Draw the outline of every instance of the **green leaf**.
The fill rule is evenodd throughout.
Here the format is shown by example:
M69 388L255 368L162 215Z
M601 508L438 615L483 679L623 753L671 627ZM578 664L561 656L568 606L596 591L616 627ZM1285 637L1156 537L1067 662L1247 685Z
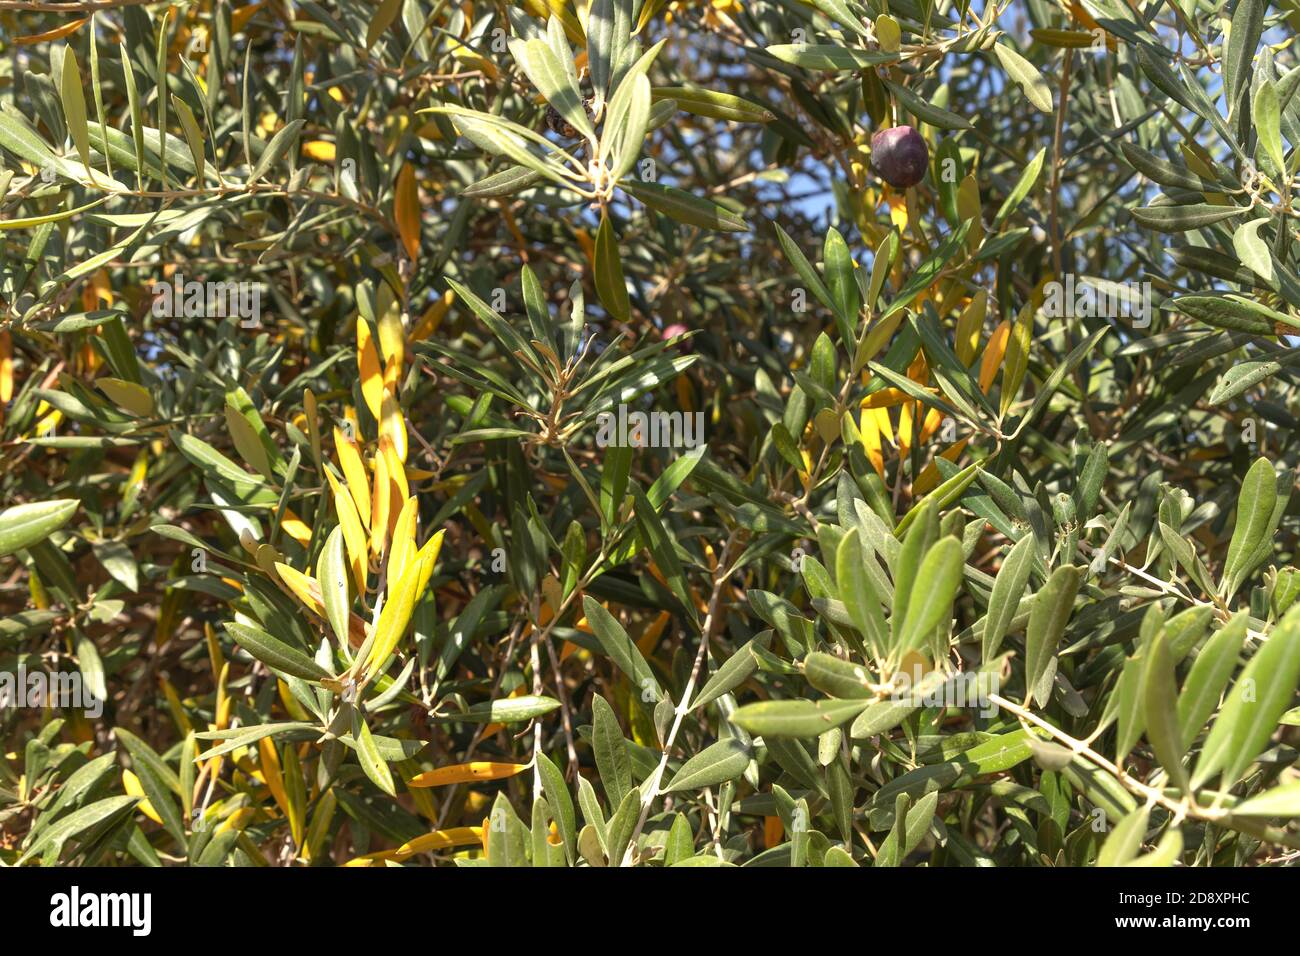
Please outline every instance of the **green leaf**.
M1035 598L1026 629L1025 681L1027 690L1026 704L1035 701L1042 707L1048 703L1057 665L1056 655L1059 642L1071 614L1074 601L1082 579L1081 568L1064 564L1053 572Z
M744 220L724 207L671 186L650 182L637 182L625 178L619 181L619 186L649 207L679 222L711 230L729 232L748 232L750 227Z
M589 10L587 24L587 46L590 76L598 99L604 99L612 88L612 82L627 59L635 20L633 12L634 4L628 0L593 0Z
M380 754L367 723L359 711L353 711L353 737L360 763L366 775L374 784L391 797L395 795L395 787L391 772L386 762Z
M588 595L584 595L583 602L584 613L601 648L628 677L639 696L652 691L656 700L664 695L649 665L622 625L602 606Z
M78 809L61 818L41 833L18 859L15 865L21 865L34 857L59 853L67 840L99 824L125 813L139 802L140 798L132 796L116 796L104 799Z
M62 69L59 89L66 123L79 157L88 174L92 175L89 156L90 144L86 105L79 66L73 48L65 45L63 49Z
M1233 806L1231 812L1234 817L1245 816L1255 816L1275 818L1293 818L1300 817L1300 781L1294 781L1271 789Z
M922 701L947 679L942 671L933 671L922 678L921 682L913 687L908 695L895 699L884 699L871 704L857 716L850 728L849 735L854 739L864 739L890 731L921 706Z
M982 637L982 660L987 662L995 658L1024 594L1034 562L1035 552L1033 534L1026 534L1016 543L1005 557L996 577L989 599Z
M748 642L735 651L713 674L691 703L690 709L695 710L712 702L736 689L752 675L757 666L757 660L751 652L752 647L765 645L771 636L771 632L767 631Z
M1168 301L1168 307L1207 324L1220 328L1266 336L1274 335L1275 324L1280 323L1300 327L1300 322L1250 300L1221 296L1202 296L1194 295L1174 298Z
M767 123L775 119L775 115L763 107L735 95L690 87L677 86L673 87L655 87L652 91L653 101L673 100L680 109L695 115L735 122Z
M79 499L53 499L48 501L36 502L13 506L0 512L0 556L5 556L43 541L66 524L77 510L81 503Z
M733 714L731 721L751 734L768 737L814 737L851 719L867 707L869 700L774 700L745 705Z
M1249 617L1244 611L1236 615L1208 640L1197 655L1178 699L1179 738L1186 743L1192 742L1202 729L1217 706L1223 691L1235 670L1245 640Z
M593 732L593 749L599 774L611 807L617 806L633 786L628 749L615 713L603 696L597 694L592 697Z
M518 165L523 166L561 186L569 187L573 185L574 174L559 163L556 159L568 156L540 135L519 125L492 115L456 107L444 106L419 111L451 116L459 132L485 152L506 157ZM539 156L528 148L530 143L544 150L545 157Z
M625 283L621 259L609 216L605 214L601 218L595 242L594 265L595 284L601 303L614 319L620 322L627 322L630 317L630 303Z
M1276 87L1272 81L1266 79L1260 85L1254 96L1252 115L1258 140L1259 148L1263 150L1274 170L1279 172L1286 169L1285 154L1280 125L1280 111Z
M134 771L149 802L162 819L166 831L183 847L186 842L185 830L176 798L179 790L179 781L176 774L147 743L122 728L115 728L115 735L131 755Z
M1192 788L1196 788L1221 771L1221 789L1225 790L1234 785L1267 744L1282 715L1293 700L1300 677L1300 605L1289 611L1247 665L1227 696L1204 744L1191 781Z
M888 642L888 636L883 611L866 563L876 559L868 556L862 546L858 529L854 527L841 541L837 551L835 568L840 596L854 625L878 656L883 654Z
M257 627L235 622L228 622L224 626L231 638L255 658L279 673L309 681L318 682L331 676L325 669L304 652L274 637Z
M794 267L801 281L828 310L835 312L835 307L829 290L803 252L789 235L778 224L774 225L778 239L786 256Z
M900 636L894 652L900 656L911 650L920 648L940 624L951 621L952 605L962 580L964 563L964 553L961 543L956 537L948 536L937 542L926 554L920 566L912 587Z
M751 758L748 747L738 738L728 738L716 742L687 760L674 776L670 784L664 788L664 793L712 787L736 778L745 770Z
M196 182L200 188L203 186L206 158L204 147L204 136L190 106L183 100L173 94L171 98L173 107L180 122L185 140L194 162L196 173Z
M1259 235L1260 228L1269 223L1269 218L1257 218L1244 223L1237 227L1233 235L1233 246L1239 260L1250 268L1267 283L1272 283L1274 279L1274 270L1272 257L1265 242Z
M624 109L624 97L617 95L613 105L622 108L621 114L616 118L611 115L610 126L614 131L612 135L607 131L601 140L601 149L605 149L606 138L612 137L612 152L613 162L610 174L613 180L620 181L633 169L644 145L646 135L651 123L652 94L649 81L641 72L630 76L625 82L632 84Z
M341 526L336 526L327 538L317 563L317 578L327 618L341 647L349 647L349 624L351 601L349 586L350 576Z
M510 41L510 49L517 63L551 106L576 130L583 136L595 140L595 131L585 111L575 77L571 72L572 64L566 67L544 39L521 40Z
M1258 46L1263 30L1263 23L1268 4L1265 0L1239 0L1232 13L1228 44L1224 59L1224 92L1228 116L1235 118L1249 85Z
M1272 464L1262 456L1254 462L1243 481L1237 504L1233 534L1225 560L1220 585L1221 594L1225 599L1231 597L1254 568L1256 555L1264 541L1271 537L1276 527L1272 518L1277 497L1276 476Z
M949 131L971 129L973 125L965 118L932 104L908 88L885 78L883 83L893 94L895 98L902 107L917 118L937 128Z
M1042 112L1052 114L1054 110L1051 89L1036 67L1006 43L999 42L994 45L994 51L1003 68L1009 76L1017 82L1033 106Z
M1186 744L1180 730L1176 703L1177 689L1174 667L1166 635L1160 632L1155 638L1149 651L1149 658L1144 677L1143 698L1148 739L1157 757L1169 776L1184 792L1188 793L1187 773L1182 764L1182 757L1186 749Z
M1140 225L1161 233L1179 233L1201 228L1242 215L1248 210L1244 207L1211 205L1207 203L1198 204L1149 206L1132 209L1131 214Z
M898 61L898 54L849 48L828 44L801 44L782 44L766 47L766 53L785 63L804 68L832 71L859 70Z
M370 49L395 21L402 11L404 0L383 0L376 9L370 21L365 38L365 49Z
M297 141L305 123L304 119L297 119L288 123L274 135L261 154L249 177L249 183L256 183L281 159L296 147Z
M577 859L576 844L577 840L576 816L572 798L565 783L563 774L555 763L543 753L537 753L537 763L544 792L554 810L554 819L570 865L576 865Z
M1096 861L1096 867L1111 867L1120 866L1134 859L1140 850L1147 828L1150 810L1146 805L1124 817L1117 825L1103 844Z
M821 652L812 652L804 660L804 675L813 687L833 697L851 699L876 699L869 673L863 665Z
M608 852L608 858L611 865L621 865L636 826L640 805L640 792L632 788L624 797L611 817L607 829L606 843Z
M522 696L505 698L473 705L463 712L443 714L429 718L441 722L513 723L528 721L557 709L561 706L559 701L545 696L523 695Z

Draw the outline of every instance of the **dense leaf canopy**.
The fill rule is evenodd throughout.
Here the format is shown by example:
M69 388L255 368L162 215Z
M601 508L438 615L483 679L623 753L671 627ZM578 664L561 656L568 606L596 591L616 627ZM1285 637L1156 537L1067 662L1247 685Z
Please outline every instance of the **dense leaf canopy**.
M83 2L0 5L0 861L15 864L1024 866L1262 865L1293 860L1300 845L1300 575L1295 572L1300 265L1294 250L1300 111L1296 0L987 0L523 0Z

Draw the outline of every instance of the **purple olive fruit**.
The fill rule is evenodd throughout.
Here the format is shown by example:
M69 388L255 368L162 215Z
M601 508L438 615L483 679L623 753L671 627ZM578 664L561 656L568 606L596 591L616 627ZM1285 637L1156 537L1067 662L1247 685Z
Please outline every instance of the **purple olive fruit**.
M902 189L914 186L921 182L925 175L929 159L928 147L920 134L912 126L898 126L877 132L872 136L870 164L874 172L893 188Z

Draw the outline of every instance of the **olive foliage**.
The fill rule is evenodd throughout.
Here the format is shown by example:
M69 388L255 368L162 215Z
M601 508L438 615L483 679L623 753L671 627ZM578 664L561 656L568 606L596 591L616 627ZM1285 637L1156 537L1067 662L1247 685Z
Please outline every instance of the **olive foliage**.
M106 2L0 9L0 760L0 860L7 865L1010 866L1269 865L1300 849L1300 574L1296 574L1299 279L1294 250L1300 111L1295 2L963 0L414 0Z

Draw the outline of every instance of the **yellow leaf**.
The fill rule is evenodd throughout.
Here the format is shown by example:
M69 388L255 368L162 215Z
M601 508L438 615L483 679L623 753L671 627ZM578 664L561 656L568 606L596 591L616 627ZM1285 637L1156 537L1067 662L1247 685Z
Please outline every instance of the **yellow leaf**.
M418 510L418 500L414 497L408 497L403 506L394 527L393 536L390 546L387 572L390 580L400 580L412 558L416 553L415 539Z
M366 534L357 514L355 505L351 497L338 483L330 471L326 469L326 475L331 484L337 519L342 529L349 562L359 594L365 595L368 563Z
M400 407L394 394L386 388L382 404L382 415L380 419L381 443L386 440L392 447L399 462L405 462L408 452L408 438L406 424Z
M1024 380L1028 365L1028 356L1032 333L1034 309L1028 302L1022 309L1013 327L1006 347L1000 396L1000 414L1005 415L1016 400Z
M395 651L407 628L420 595L416 586L422 575L422 568L425 563L423 558L409 566L401 579L390 583L386 599L374 628L374 640L363 667L367 679L381 671Z
M123 768L122 775L122 782L125 793L129 796L144 797L145 793L137 776L129 770ZM148 799L141 800L136 807L148 818L158 824L163 825L162 819Z
M412 777L408 785L414 787L434 787L454 784L497 780L513 776L529 768L528 764L485 762L471 762L463 764L451 765L420 773Z
M899 389L888 387L871 394L862 400L861 405L862 409L884 409L900 405L910 400L907 394Z
M379 354L371 335L369 324L363 316L358 316L356 322L356 331L358 362L358 369L361 379L362 394L368 408L376 420L380 419L383 392L383 380Z
M982 391L988 395L1004 357L1010 332L1010 322L1004 319L995 329L991 336L982 355L979 374L979 384Z
M569 42L577 46L586 48L586 38L581 24L577 17L568 5L568 0L545 0L545 4L549 9L550 15L558 18L563 26Z
M385 459L389 483L389 493L387 519L389 540L401 509L409 495L409 485L403 465L390 442L380 440L379 455Z
M889 190L887 198L891 221L901 233L906 230L909 220L905 194Z
M411 332L409 338L412 343L423 340L437 330L454 301L454 293L448 290L428 308Z
M938 485L941 476L933 459L923 469L913 485L913 496L920 496L926 494ZM940 457L950 461L955 461L967 444L969 439L962 439L941 453Z
M383 554L389 530L389 516L390 486L388 457L382 450L375 458L370 530L370 550L377 557Z
M974 359L978 347L979 335L986 317L988 298L986 290L980 289L958 319L956 333L956 354L962 365L969 366Z
M305 547L309 546L312 536L312 532L310 527L290 509L286 509L285 515L281 521L281 528L296 541Z
M958 190L958 216L961 221L971 220L971 224L967 236L968 249L976 249L982 240L984 231L981 218L981 206L979 188L974 172L963 178Z
M303 156L322 163L334 163L336 156L336 147L334 143L316 140L304 143L301 151Z
M402 322L401 305L393 296L387 284L382 284L378 317L378 336L380 349L385 365L386 379L391 371L391 380L395 383L400 379L405 357L405 332Z
M241 807L232 813L212 830L215 835L231 830L242 831L257 816L257 810L252 807Z
M357 513L363 527L369 528L371 516L371 503L367 471L355 442L345 436L339 428L335 427L334 432L335 451Z
M96 380L95 385L116 404L134 417L143 418L151 416L154 411L154 400L147 390L141 385L116 378L106 377Z
M87 22L88 18L85 17L71 21L53 29L37 34L16 37L11 41L16 45L33 45L62 39L74 33Z
M875 29L880 49L891 53L896 52L900 49L901 30L896 20L886 14L882 14L875 19Z
M666 611L660 611L655 620L650 623L636 643L643 656L648 656L652 653L668 623L671 617L670 613Z
M227 426L234 446L246 464L268 479L274 479L270 460L258 434L252 425L238 410L228 403L224 410Z
M324 608L321 600L318 582L313 578L281 562L274 562L274 568L280 579L302 604L320 616L324 616Z
M921 440L925 441L929 439L939 427L943 419L942 413L935 409L931 409L925 417L923 426L921 432Z
M899 425L897 435L897 445L900 457L906 457L911 447L914 436L913 419L913 402L909 402L902 405L900 411Z
M420 563L421 573L416 589L418 593L422 594L426 588L430 579L442 545L445 531L440 528L425 544L420 550L416 559Z
M311 721L312 718L292 694L291 690L283 679L277 678L277 690L280 703L294 720L305 721Z
M318 407L316 398L311 388L305 388L303 397L304 417L306 421L313 460L319 470L322 466L322 444L319 423Z
M281 774L280 762L271 737L263 737L258 741L259 769L262 777L278 806L287 819L290 815L290 805Z
M881 478L884 479L884 470L880 431L874 409L863 409L860 416L860 424L859 429L868 459Z
M419 255L421 224L418 190L412 165L408 163L403 165L396 182L394 204L394 216L401 239L408 256L414 262L418 262Z
M183 737L193 729L191 722L183 707L178 694L173 685L165 678L159 677L159 683L174 721Z
M765 847L771 849L781 844L784 836L784 830L782 822L779 816L765 816L763 834Z
M12 334L8 331L0 331L0 405L7 405L13 397L14 383Z
M264 5L264 0L258 0L258 2L248 4L236 10L232 11L231 18L231 25L232 33L237 33L241 31L254 14Z
M416 838L404 844L395 851L391 851L396 859L401 860L420 853L451 847L484 843L484 827L456 827L429 833Z

